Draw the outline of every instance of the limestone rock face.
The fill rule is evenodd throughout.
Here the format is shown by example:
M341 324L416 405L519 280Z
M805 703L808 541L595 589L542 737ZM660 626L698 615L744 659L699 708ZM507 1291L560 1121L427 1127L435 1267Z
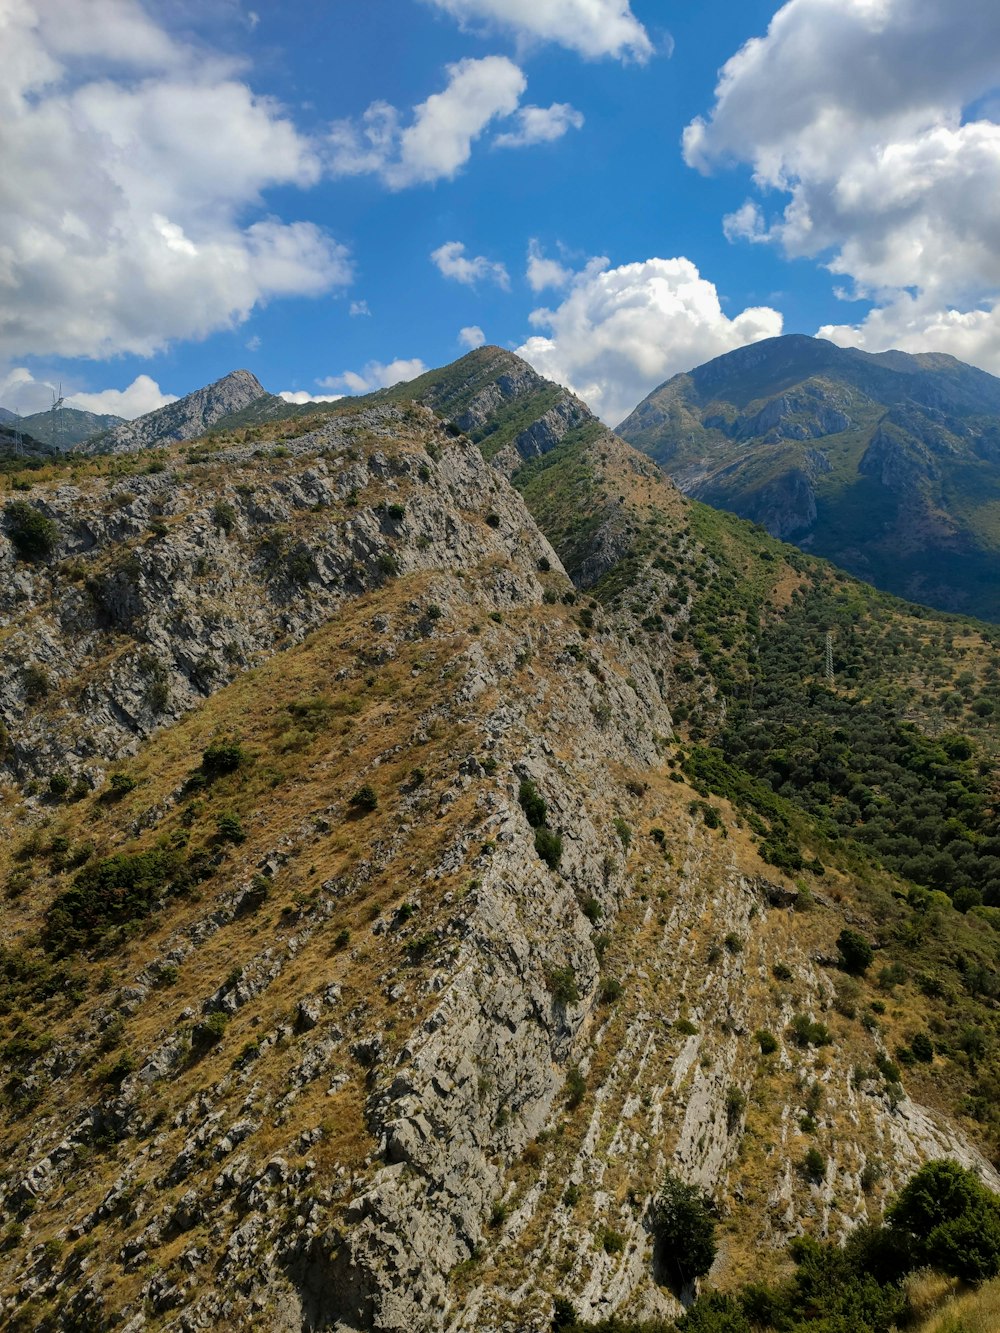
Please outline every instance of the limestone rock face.
M266 392L254 375L247 370L236 370L221 379L174 402L129 422L125 422L104 433L77 446L81 453L129 453L190 440L204 434L216 421L247 407Z

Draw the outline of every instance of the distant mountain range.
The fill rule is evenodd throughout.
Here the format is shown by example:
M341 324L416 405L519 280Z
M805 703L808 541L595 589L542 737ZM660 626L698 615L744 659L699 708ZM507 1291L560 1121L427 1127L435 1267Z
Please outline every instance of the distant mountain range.
M940 608L1000 620L1000 379L944 355L891 352L873 355L804 336L785 336L740 349L661 384L617 429L621 436L657 461L685 493L760 523L773 535L792 542L893 593Z

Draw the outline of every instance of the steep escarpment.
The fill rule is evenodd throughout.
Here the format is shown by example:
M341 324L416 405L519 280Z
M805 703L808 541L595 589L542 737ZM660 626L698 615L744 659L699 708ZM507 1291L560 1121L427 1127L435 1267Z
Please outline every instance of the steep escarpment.
M793 541L893 593L949 610L1000 619L1000 602L995 575L997 540L995 510L1000 491L997 444L1000 433L1000 380L946 356L862 353L810 338L789 335L736 351L660 385L618 428L624 438L656 459L686 493L759 523L775 536Z
M4 1008L0 1292L6 1321L26 1328L547 1329L559 1293L585 1316L679 1314L678 1294L655 1263L649 1207L667 1166L711 1189L725 1245L710 1280L723 1286L779 1269L789 1235L845 1236L930 1156L957 1156L995 1185L987 1120L975 1118L994 1064L991 921L910 886L834 837L794 788L812 746L851 828L880 814L880 794L841 771L850 755L823 713L874 697L876 650L892 658L892 679L928 696L954 658L970 674L969 711L988 688L983 638L917 617L736 522L686 501L650 462L607 433L560 443L504 480L454 424L403 398L350 405L270 439L266 427L140 460L103 460L40 479L5 505L3 558L13 587L2 632L5 770L0 1004ZM754 749L758 764L787 761L780 794L733 767L752 728L741 710L760 693L760 643L778 638L811 712L783 715L774 750ZM969 738L949 752L911 746L923 785L968 813L984 752ZM814 689L808 664L831 622L836 630L836 698ZM870 941L876 960L864 976L845 971L836 942L846 927ZM786 682L769 693L761 727L800 695Z

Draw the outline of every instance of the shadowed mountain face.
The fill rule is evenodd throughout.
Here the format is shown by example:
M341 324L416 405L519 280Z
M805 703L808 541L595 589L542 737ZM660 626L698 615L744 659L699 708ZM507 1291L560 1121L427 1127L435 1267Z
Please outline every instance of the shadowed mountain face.
M657 387L618 428L621 436L656 460L685 493L758 522L776 537L792 541L888 591L936 607L1000 620L1000 380L946 355L892 352L873 355L807 337L791 336L768 340L728 354Z

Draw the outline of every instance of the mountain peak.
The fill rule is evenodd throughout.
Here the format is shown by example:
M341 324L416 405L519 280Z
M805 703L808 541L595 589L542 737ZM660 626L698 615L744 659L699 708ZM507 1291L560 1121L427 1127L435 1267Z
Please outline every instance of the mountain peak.
M83 445L81 451L97 453L121 453L176 443L196 438L221 419L243 409L267 394L255 375L245 369L237 369L214 382L180 399L115 428Z

